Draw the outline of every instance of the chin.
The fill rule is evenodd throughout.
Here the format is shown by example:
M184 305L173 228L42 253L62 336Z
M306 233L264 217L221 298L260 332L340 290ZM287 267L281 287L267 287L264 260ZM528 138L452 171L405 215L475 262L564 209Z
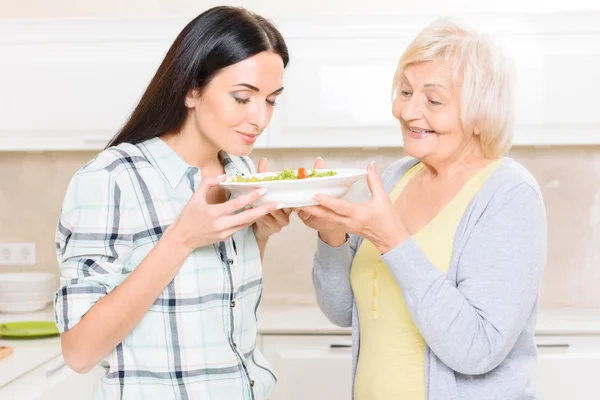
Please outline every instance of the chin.
M405 153L410 156L416 158L420 160L427 157L436 152L436 149L438 144L436 135L426 139L416 139L409 136L403 134L404 148Z
M404 145L404 150L407 155L415 158L420 159L424 158L432 153L431 147L424 143L415 143L415 141L409 139L409 141L406 141Z
M245 156L248 156L252 151L254 147L253 145L243 144L231 145L233 144L226 144L220 148L228 154L239 157Z

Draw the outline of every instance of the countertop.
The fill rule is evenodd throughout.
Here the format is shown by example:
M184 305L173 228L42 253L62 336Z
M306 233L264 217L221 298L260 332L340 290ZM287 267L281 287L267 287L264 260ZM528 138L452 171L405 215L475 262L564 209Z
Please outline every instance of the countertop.
M259 315L258 334L351 334L351 329L334 325L324 315L317 306L303 305L263 305ZM559 309L543 309L539 311L538 322L535 334L542 335L600 335L600 310L573 308L563 308ZM0 313L0 322L31 320L44 321L52 321L53 316L52 307L35 313L14 314ZM44 339L51 343L58 342L58 338ZM9 342L16 343L21 341L10 340ZM0 338L0 343L7 342Z
M259 334L351 334L351 328L342 328L331 323L316 306L265 306L259 314ZM543 309L539 311L536 335L600 335L600 310L562 308L564 309Z
M0 337L0 346L9 346L13 348L13 354L1 360L0 361L0 398L12 398L7 396L14 390L9 387L14 383L19 381L33 371L42 367L49 368L56 364L56 360L61 354L60 339L56 337L23 340L7 339ZM26 321L52 321L53 316L51 307L38 312L24 313L0 313L0 324L7 322Z
M0 361L0 376L4 375L4 380L0 379L0 399L5 394L19 392L21 386L19 382L23 381L25 386L30 385L29 375L36 374L43 374L49 369L55 367L60 359L60 341L58 337L35 340L10 340L0 339L0 345L8 345L14 348L14 354ZM317 307L304 305L300 306L288 305L275 306L265 305L260 312L259 319L258 333L262 335L307 335L311 334L334 335L346 335L351 333L351 329L336 326L327 320ZM540 311L536 332L538 336L549 335L600 335L600 310L572 309L551 309ZM37 313L21 314L0 314L0 323L5 322L24 320L51 321L54 316L50 307ZM64 368L56 374L65 373Z

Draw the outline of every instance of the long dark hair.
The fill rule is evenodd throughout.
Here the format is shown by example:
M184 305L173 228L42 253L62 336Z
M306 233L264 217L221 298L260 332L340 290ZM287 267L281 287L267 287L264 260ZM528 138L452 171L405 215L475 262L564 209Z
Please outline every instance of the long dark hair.
M126 142L131 143L138 143L168 132L177 132L182 128L187 112L185 105L185 97L190 89L202 90L210 81L214 75L222 69L264 51L272 51L282 57L285 68L289 60L288 49L282 36L272 23L261 17L242 8L223 6L218 6L205 11L185 26L173 43L157 71L127 122L108 144L106 148Z

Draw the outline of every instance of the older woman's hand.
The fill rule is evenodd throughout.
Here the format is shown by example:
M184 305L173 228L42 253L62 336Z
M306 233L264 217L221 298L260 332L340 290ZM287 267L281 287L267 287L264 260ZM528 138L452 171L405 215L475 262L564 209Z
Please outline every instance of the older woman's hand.
M346 242L346 232L344 227L339 225L333 221L322 218L319 218L319 215L326 215L326 209L321 206L312 206L308 208L296 209L298 216L303 223L307 226L318 231L320 236L323 241L331 246L336 247L340 246ZM327 167L323 159L317 158L313 166L314 169L326 169ZM323 209L320 213L315 209Z
M310 218L315 218L328 226L341 228L346 232L360 236L372 242L381 253L386 253L410 237L405 228L398 213L385 190L380 176L376 171L373 162L367 168L368 173L367 180L372 196L368 202L361 204L354 204L347 201L322 194L317 194L315 198L321 206L303 208L301 212Z

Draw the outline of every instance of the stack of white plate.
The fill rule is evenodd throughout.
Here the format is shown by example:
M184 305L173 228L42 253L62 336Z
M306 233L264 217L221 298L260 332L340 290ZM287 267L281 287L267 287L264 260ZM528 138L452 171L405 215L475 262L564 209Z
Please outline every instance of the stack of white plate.
M52 300L56 288L54 275L50 273L38 272L18 272L16 273L0 273L0 312L27 312L40 310L47 306Z

